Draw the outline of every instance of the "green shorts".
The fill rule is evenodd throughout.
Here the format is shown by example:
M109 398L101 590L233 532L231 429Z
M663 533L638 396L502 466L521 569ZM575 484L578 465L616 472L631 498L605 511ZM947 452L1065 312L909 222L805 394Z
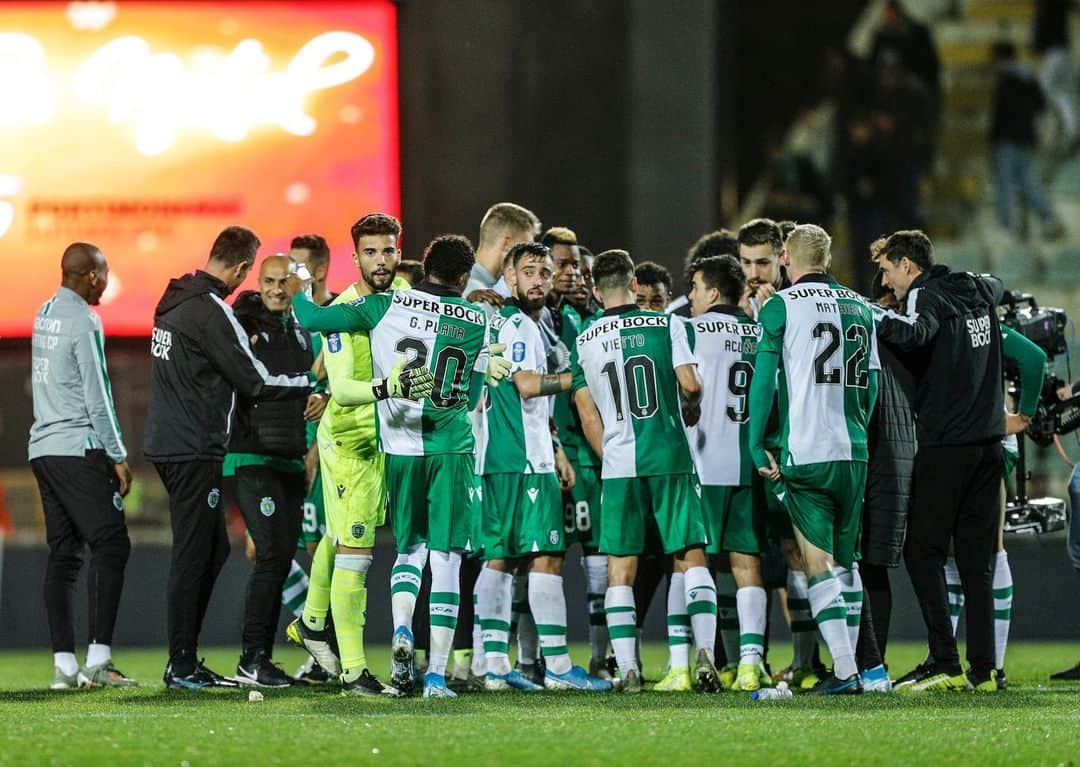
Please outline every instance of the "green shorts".
M1003 459L1003 475L1005 482L1009 482L1010 477L1016 468L1019 461L1019 453L1013 452L1004 448L1002 451Z
M695 474L688 474L606 479L603 483L601 506L602 517L599 548L602 553L614 556L639 556L644 552L646 541L646 521L650 516L654 518L665 553L670 554L706 544L707 538L702 512L701 487Z
M702 485L703 512L709 540L706 550L710 555L722 552L733 552L745 554L759 554L766 543L764 516L757 505L753 486L730 486Z
M391 524L398 553L406 553L420 543L426 543L430 550L442 552L467 551L471 548L470 536L476 515L477 489L473 454L439 454L428 456L386 455L386 478Z
M597 550L599 543L601 500L601 484L599 467L589 466L579 466L574 463L575 485L571 490L563 493L564 528L566 535L567 548L577 541L585 550Z
M554 473L532 474L497 473L483 476L481 528L478 537L484 560L513 559L537 553L563 554L566 549L561 503L561 490L558 478Z
M370 548L374 546L376 528L386 522L386 486L384 482L384 457L381 453L369 458L361 458L349 453L341 452L320 442L319 449L323 496L325 507L326 531L338 544L355 548Z
M769 483L769 489L784 505L790 515L793 526L814 546L830 554L836 563L849 568L857 558L866 480L867 466L866 462L840 461L783 467L780 482Z
M306 549L308 543L317 543L326 533L325 503L323 496L321 470L315 474L311 490L304 501L301 531L298 541L297 548Z
M784 540L794 540L794 531L789 513L782 502L771 492L766 487L766 482L754 484L755 493L759 495L760 501L764 506L765 516L765 528L767 540L777 543Z

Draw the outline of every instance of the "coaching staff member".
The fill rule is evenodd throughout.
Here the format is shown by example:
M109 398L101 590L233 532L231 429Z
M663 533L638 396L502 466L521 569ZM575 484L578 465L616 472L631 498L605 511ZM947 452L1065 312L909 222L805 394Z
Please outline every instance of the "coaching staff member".
M152 364L149 409L145 429L144 453L152 461L168 492L173 542L168 589L169 662L163 678L167 686L193 689L236 684L208 669L196 656L198 638L214 584L229 551L221 501L222 468L237 396L265 401L307 398L313 376L303 372L290 375L272 375L253 354L246 334L224 299L245 280L261 241L248 229L235 226L223 230L214 241L205 269L171 280L156 308L151 344Z
M55 668L52 689L69 689L79 686L133 686L136 682L123 676L112 663L110 648L130 547L122 503L132 480L114 406L104 354L102 323L90 306L97 306L109 280L106 258L95 245L74 242L61 255L62 283L57 293L43 305L36 316L32 338L32 385L34 420L29 436L29 460L42 497L49 555L46 570L44 596L54 654ZM84 544L90 547L89 608L89 643L85 667L80 670L75 659L71 596L81 564Z
M897 681L897 688L909 687L909 691L976 688L995 690L992 579L1002 477L1002 435L1023 431L1027 418L1005 414L1002 380L1001 337L996 310L1003 289L999 281L959 272L934 262L932 242L922 231L910 230L892 233L877 256L884 286L893 289L905 312L877 311L879 338L901 352L915 378L916 454L913 469L913 500L903 555L926 623L930 655L924 663ZM943 566L952 544L966 600L969 671L963 676L951 624Z

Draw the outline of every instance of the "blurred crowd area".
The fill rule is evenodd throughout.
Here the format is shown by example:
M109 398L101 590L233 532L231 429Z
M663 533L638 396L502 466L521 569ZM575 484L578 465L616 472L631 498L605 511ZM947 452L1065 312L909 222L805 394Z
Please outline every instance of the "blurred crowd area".
M834 269L842 281L869 294L877 269L869 260L869 244L883 234L905 228L924 228L934 240L938 260L955 267L998 274L1010 289L1032 293L1041 305L1062 307L1070 315L1070 351L1077 351L1075 320L1080 314L1080 135L1076 118L1080 64L1075 44L1080 17L1075 0L871 0L848 36L846 46L828 50L820 77L820 101L798 113L789 125L775 125L762 136L763 168L741 198L737 220L716 222L732 230L755 216L821 224L833 235ZM144 340L110 339L109 364L126 442L140 446L150 368ZM0 534L35 543L42 537L40 505L29 468L5 460L0 472ZM150 466L133 455L136 482L124 508L135 541L169 539L165 491ZM1038 448L1029 442L1030 496L1065 496L1068 467L1055 448ZM0 369L0 384L30 394L27 369ZM1080 460L1078 432L1062 440L1067 455ZM1063 380L1080 377L1062 357L1055 362ZM243 522L233 513L233 532L242 536ZM699 233L688 231L684 238L688 246Z

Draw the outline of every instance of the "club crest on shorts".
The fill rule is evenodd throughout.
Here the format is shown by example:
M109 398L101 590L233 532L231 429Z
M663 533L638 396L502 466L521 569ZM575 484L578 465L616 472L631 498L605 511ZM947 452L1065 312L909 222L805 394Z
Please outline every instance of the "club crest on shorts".
M220 500L220 492L219 488L212 488L208 494L207 501L208 506L212 509L217 507Z
M553 545L558 544L559 540L559 533L556 529L549 530L549 543Z
M268 517L272 516L276 509L276 503L272 497L267 496L262 498L260 501L259 509L263 516Z
M118 511L123 512L123 498L119 491L115 491L112 500L114 508Z
M362 523L353 523L350 531L353 538L358 540L363 538L366 531L366 526Z
M512 346L512 358L514 362L522 362L525 358L526 346L524 341L515 341Z

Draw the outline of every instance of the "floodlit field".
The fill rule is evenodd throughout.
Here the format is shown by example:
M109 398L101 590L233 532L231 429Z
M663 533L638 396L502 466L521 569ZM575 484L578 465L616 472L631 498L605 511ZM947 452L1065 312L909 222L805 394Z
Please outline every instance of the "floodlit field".
M636 696L567 694L465 694L453 701L343 699L330 688L266 689L264 702L248 703L246 689L203 692L166 691L161 684L163 651L118 651L119 668L144 682L138 690L51 692L45 689L52 676L48 652L0 652L0 765L170 765L180 767L211 765L383 765L424 763L428 765L713 765L718 764L763 765L917 765L1080 765L1080 683L1048 683L1048 675L1080 659L1080 644L1014 644L1009 649L1010 690L997 694L935 694L829 699L805 697L779 702L753 702L743 693L677 695L649 692ZM894 676L904 672L921 659L922 647L899 643L889 651ZM233 650L211 649L206 654L210 667L231 674L237 657ZM655 681L666 659L663 645L651 645L646 650L646 677ZM291 672L303 658L296 650L281 648L280 659ZM380 647L369 655L384 677L389 651Z

